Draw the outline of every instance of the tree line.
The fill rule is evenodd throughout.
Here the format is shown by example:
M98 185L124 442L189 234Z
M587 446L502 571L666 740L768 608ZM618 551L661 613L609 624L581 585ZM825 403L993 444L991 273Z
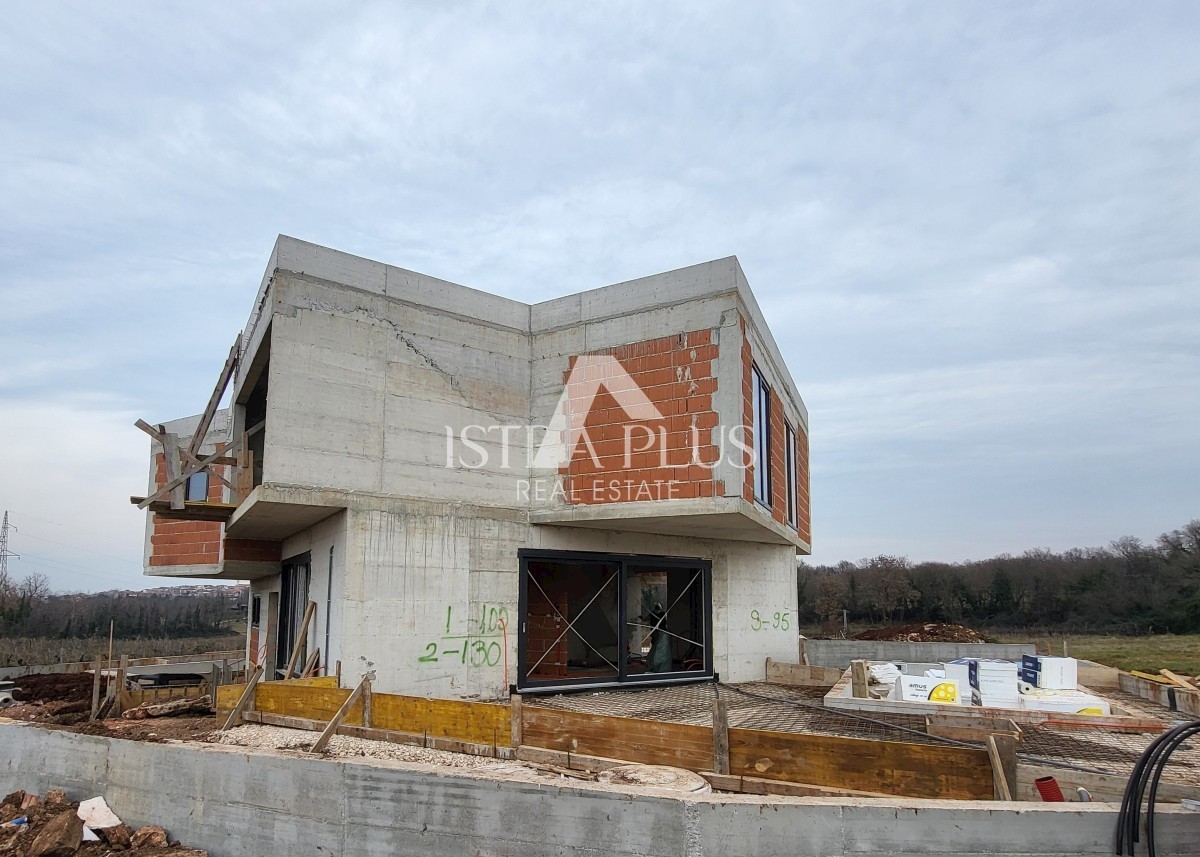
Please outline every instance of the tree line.
M908 558L886 555L834 565L798 565L799 621L840 627L846 610L851 621L885 624L909 622L944 622L988 627L1053 628L1060 631L1131 634L1200 632L1200 519L1162 535L1152 545L1127 536L1104 548L1072 549L1060 553L1035 549L1016 556L1005 554L983 560L956 563L912 562Z
M0 581L0 637L18 637L72 639L109 636L110 627L117 638L154 638L215 635L228 632L228 621L243 614L229 596L218 593L200 594L158 593L152 590L138 593L114 592L91 594L51 594L44 580L31 582L28 578L20 583Z

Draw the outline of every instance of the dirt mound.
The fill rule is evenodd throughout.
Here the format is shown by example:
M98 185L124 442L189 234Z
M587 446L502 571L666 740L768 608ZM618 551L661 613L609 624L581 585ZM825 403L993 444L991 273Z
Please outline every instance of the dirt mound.
M13 693L15 701L67 702L90 701L92 692L93 676L89 673L53 673L49 674L29 675L14 679L19 690Z
M988 638L974 630L960 625L950 624L926 623L893 626L865 631L852 636L856 640L900 642L942 642L965 643L984 643L989 642Z

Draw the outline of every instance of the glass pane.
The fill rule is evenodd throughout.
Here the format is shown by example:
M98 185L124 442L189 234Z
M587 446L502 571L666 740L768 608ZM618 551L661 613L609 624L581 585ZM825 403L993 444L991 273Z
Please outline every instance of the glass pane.
M615 678L618 673L619 648L618 639L618 604L619 576L617 564L595 561L562 561L537 559L528 561L525 627L525 647L526 679L545 680L560 678Z
M205 471L200 471L189 476L186 483L186 492L185 497L186 501L203 502L207 501L208 487L208 473Z
M632 675L705 670L707 644L705 637L705 620L709 606L703 573L700 569L642 566L630 567L627 585L627 674Z

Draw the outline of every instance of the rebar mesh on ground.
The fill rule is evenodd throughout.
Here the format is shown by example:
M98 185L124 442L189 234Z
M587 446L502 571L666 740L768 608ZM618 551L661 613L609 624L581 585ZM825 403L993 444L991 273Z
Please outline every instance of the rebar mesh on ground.
M657 720L696 725L711 725L713 699L720 693L725 702L730 727L938 745L941 740L924 734L924 715L870 714L867 719L821 705L826 688L807 688L755 682L734 685L696 684L671 687L589 692L527 698L527 704L600 715ZM1104 729L1022 725L1023 736L1017 753L1072 765L1106 770L1127 777L1139 757L1156 736L1149 733L1112 732ZM1200 746L1194 742L1180 748L1172 757L1163 780L1200 786ZM1178 714L1131 694L1105 689L1102 694L1137 715L1158 717L1168 723L1179 719Z

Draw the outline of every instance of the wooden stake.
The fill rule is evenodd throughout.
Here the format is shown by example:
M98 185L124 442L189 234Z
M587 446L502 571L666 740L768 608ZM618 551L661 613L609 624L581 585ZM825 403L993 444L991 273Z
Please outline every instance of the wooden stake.
M868 681L868 672L865 660L854 660L851 664L852 688L852 696L855 698L869 698Z
M116 692L116 704L113 712L115 716L120 716L123 712L122 695L126 689L127 673L130 660L128 654L121 654L117 671Z
M1016 783L1016 772L1015 737L1001 733L988 734L987 743L988 753L992 768L995 800L1013 801L1013 789Z
M715 698L712 703L714 773L721 774L728 774L730 769L729 756L729 743L728 722L726 700L722 698Z
M309 752L318 754L323 752L347 713L364 693L364 689L369 687L371 680L365 676L359 684L335 714Z
M291 679L302 649L306 643L309 624L317 606L315 601L309 600L302 623L286 668L284 679Z
M225 731L237 724L238 720L250 701L254 698L255 689L264 672L262 666L257 666L254 671L235 707L219 731Z
M510 717L511 745L514 747L520 747L522 742L522 724L523 720L522 705L522 698L520 694L514 693L510 695Z
M97 654L94 666L94 674L92 700L89 719L95 720L99 711L102 674L103 654Z

